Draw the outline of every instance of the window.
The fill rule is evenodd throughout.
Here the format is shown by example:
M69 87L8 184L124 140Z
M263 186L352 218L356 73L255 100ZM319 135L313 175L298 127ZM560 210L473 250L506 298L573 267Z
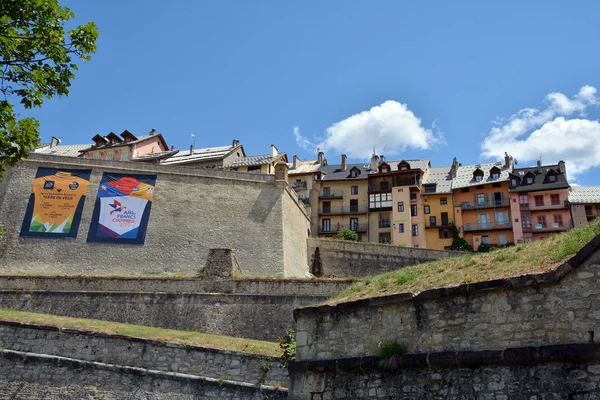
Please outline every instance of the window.
M556 182L556 176L554 175L548 175L548 182L552 183L555 182Z
M436 216L430 216L429 221L430 219L430 226L432 227L436 227L437 225Z
M536 227L537 229L542 228L546 228L547 226L546 217L544 216L538 216L537 219L537 223Z
M379 243L386 244L391 243L391 238L390 233L380 233L379 236Z
M357 199L351 199L350 202L350 212L359 212L358 201Z
M482 244L490 244L490 239L488 235L483 235L482 238Z
M441 220L442 226L446 226L449 225L448 217L448 213L446 212L442 212L441 215Z
M481 175L475 175L475 181L477 182L481 182L483 180L483 176Z
M533 184L533 177L528 176L526 179L526 183L529 184Z
M417 216L417 205L411 205L411 216Z
M351 186L351 195L358 195L358 186Z
M480 205L485 204L486 202L486 197L484 193L480 193L476 194L476 203Z
M405 202L401 201L397 203L398 211L399 212L404 212L404 203Z
M383 166L381 169L381 173L385 173L389 172L389 170L387 166Z
M559 194L551 194L550 196L551 200L551 204L554 205L560 205L560 198Z
M522 227L525 228L531 228L531 218L529 214L522 214L521 217L522 223Z
M356 232L357 230L358 232L358 218L350 218L350 229Z
M511 184L513 187L517 186L517 179L513 178L511 180Z
M478 214L478 224L480 229L487 229L491 228L491 222L490 215L488 214Z
M451 231L448 229L439 229L439 238L442 239L448 239L452 237L451 235Z
M389 215L387 214L383 215L379 215L379 228L389 228L390 226L390 222Z
M493 172L491 175L492 180L496 180L499 179L500 175L498 172Z
M330 196L331 192L330 187L323 187L323 189L322 196L326 197Z
M124 151L123 150L120 154L120 160L123 161L128 161L128 152Z
M405 229L404 231L404 223L399 223L398 225L399 233L404 233Z
M100 157L101 156L97 153L94 153L93 155L93 159L99 159Z
M541 195L536 195L535 197L534 195L535 205L536 207L543 206L544 204L543 196Z
M519 194L519 201L521 205L528 206L528 196L526 195L521 194L520 196Z
M430 214L430 206L424 206L424 214Z
M392 193L381 193L379 194L373 194L369 195L369 207L372 209L376 209L383 208L392 207Z
M418 226L417 224L413 224L412 227L412 236L418 236Z
M107 153L107 160L112 161L114 157L114 153L110 152L111 153Z
M424 188L425 193L435 193L436 191L436 185L425 185Z
M325 214L330 214L331 212L331 202L329 201L323 201L323 203L322 212Z
M495 214L495 219L497 224L502 225L508 225L510 221L508 214L508 211L496 211Z
M563 225L562 215L554 215L554 222L553 227L562 227Z
M440 200L440 205L447 205L447 198L445 197L441 197Z
M461 192L469 192L469 188L467 187L463 187L462 189L461 187Z
M331 226L330 219L323 219L322 222L322 232L330 232L331 230Z

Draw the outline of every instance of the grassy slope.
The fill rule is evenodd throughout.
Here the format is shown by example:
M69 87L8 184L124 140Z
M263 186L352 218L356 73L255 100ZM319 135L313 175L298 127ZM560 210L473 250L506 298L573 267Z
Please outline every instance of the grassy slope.
M600 219L562 234L558 234L539 241L498 250L488 253L472 253L460 257L440 260L413 266L371 277L365 278L360 282L348 288L329 301L330 304L355 300L364 298L409 292L419 292L430 289L456 286L462 284L543 272L553 269L575 254L586 244L600 233Z
M280 357L281 353L278 343L207 334L193 331L183 331L173 330L121 323L90 319L83 319L18 311L8 308L0 308L0 320L4 320L25 323L54 326L64 328L72 328L112 334L116 334L138 338L143 338L205 347L223 350L239 351L249 353Z

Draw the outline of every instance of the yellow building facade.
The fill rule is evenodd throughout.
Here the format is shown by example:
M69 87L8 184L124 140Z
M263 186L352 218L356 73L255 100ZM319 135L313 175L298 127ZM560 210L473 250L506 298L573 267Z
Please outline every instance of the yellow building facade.
M446 167L434 167L430 169L427 179L424 182L421 194L423 200L422 205L426 235L426 248L442 250L446 247L452 245L452 235L454 227L454 215L452 189L452 166Z

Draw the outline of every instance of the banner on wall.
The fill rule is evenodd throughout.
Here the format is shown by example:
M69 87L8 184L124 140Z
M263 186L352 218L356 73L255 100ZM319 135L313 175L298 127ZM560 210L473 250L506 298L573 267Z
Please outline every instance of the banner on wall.
M76 238L91 173L91 170L62 169L39 167L34 180L20 235L26 237Z
M143 244L145 240L145 235L155 188L156 175L140 175L109 173L104 173L99 187L87 241L92 242L135 244Z

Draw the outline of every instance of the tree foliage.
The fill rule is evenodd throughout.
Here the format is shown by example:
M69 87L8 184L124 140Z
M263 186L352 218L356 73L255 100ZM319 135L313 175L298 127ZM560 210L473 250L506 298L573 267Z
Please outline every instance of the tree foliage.
M339 231L337 235L337 239L345 240L350 241L359 241L359 234L354 231L350 229L344 228Z
M6 165L13 165L28 154L36 146L39 135L39 122L32 117L20 118L13 105L18 102L26 109L41 106L45 100L56 95L60 96L67 95L77 66L74 60L89 61L96 48L96 41L98 37L97 28L93 21L65 32L65 23L76 16L69 8L59 6L58 0L0 0L0 177Z
M459 236L459 232L457 227L453 227L452 233L453 239L451 246L450 246L446 249L450 250L461 251L468 251L472 252L474 248L470 245L468 243L465 239Z

